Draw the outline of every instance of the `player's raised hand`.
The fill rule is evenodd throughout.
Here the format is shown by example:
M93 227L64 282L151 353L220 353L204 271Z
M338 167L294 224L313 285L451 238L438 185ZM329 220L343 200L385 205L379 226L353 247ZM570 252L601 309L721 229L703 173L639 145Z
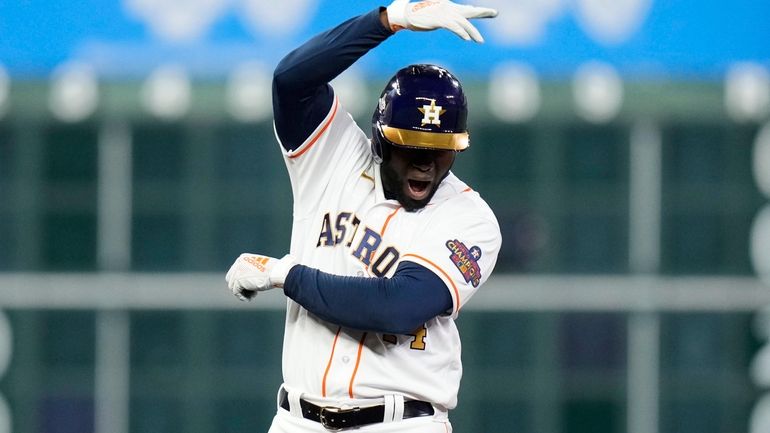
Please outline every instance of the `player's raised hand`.
M243 253L238 257L230 268L225 277L228 287L237 298L243 301L249 300L256 296L258 292L282 287L289 270L297 263L292 255L287 255L280 259L255 254Z
M387 7L387 15L391 28L394 32L404 28L416 31L427 31L442 28L449 30L465 40L473 40L479 43L483 43L484 39L474 25L470 23L469 19L482 18L491 18L496 17L498 13L495 9L458 4L448 0L426 0L412 3L408 0L396 0Z

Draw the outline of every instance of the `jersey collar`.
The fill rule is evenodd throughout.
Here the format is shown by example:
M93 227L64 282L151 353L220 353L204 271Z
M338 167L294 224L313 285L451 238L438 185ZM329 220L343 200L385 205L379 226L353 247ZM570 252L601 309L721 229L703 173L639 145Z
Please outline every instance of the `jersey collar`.
M434 205L444 201L455 196L467 186L463 183L450 171L446 177L441 182L436 192L428 205Z

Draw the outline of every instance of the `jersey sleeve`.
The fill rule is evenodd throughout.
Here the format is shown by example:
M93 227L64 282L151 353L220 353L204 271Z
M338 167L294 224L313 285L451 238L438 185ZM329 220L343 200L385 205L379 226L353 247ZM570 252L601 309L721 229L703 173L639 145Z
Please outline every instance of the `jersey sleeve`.
M392 35L391 31L383 26L380 16L383 8L376 8L370 12L350 19L331 29L317 35L286 55L277 65L273 75L273 104L274 124L277 136L281 137L282 145L285 149L297 149L323 119L333 102L334 96L329 83L361 57Z
M296 217L301 217L316 209L319 201L323 199L323 193L335 189L341 189L344 181L352 175L359 176L361 171L368 167L371 161L371 152L368 139L335 95L334 101L327 115L309 137L295 149L288 150L281 145L281 149L291 182L294 199L294 212ZM276 136L279 142L281 137Z
M414 241L402 259L419 264L433 271L444 283L452 296L453 306L451 313L452 317L457 317L461 309L489 277L496 263L501 244L501 237L499 225L490 210L488 213L474 213L452 217L449 213L444 213L444 217L434 218L422 237Z

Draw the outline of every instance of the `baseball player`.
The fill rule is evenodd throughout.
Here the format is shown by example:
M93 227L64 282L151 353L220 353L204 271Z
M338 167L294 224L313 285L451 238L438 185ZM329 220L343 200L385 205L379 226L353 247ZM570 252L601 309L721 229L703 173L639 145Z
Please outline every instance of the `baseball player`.
M371 139L357 126L328 83L366 53L401 29L418 30L448 29L466 40L484 41L468 18L495 17L497 11L440 0L422 1L396 0L390 6L353 18L317 36L287 55L275 69L273 85L274 126L290 176L294 199L290 253L281 259L246 253L237 258L225 277L230 289L241 300L253 299L260 291L278 288L288 297L283 353L283 383L278 393L277 412L270 429L272 433L337 431L351 429L362 432L452 432L446 413L456 406L461 373L460 340L454 321L463 307L493 271L502 239L497 220L481 196L449 171L457 154L470 146L466 127L467 103L459 80L447 70L433 65L412 65L398 71L386 85L373 114Z

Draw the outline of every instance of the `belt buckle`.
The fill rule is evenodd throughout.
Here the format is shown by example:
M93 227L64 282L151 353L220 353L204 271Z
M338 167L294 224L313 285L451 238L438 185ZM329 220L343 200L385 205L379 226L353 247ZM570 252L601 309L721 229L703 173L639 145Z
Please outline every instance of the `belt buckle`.
M331 423L334 420L333 415L337 415L357 412L360 411L360 407L356 407L348 409L343 409L329 406L325 406L320 408L319 415L319 422L327 431L336 432L340 431L351 426L347 426L341 427L332 426ZM329 415L326 413L333 414L331 419L329 419Z

